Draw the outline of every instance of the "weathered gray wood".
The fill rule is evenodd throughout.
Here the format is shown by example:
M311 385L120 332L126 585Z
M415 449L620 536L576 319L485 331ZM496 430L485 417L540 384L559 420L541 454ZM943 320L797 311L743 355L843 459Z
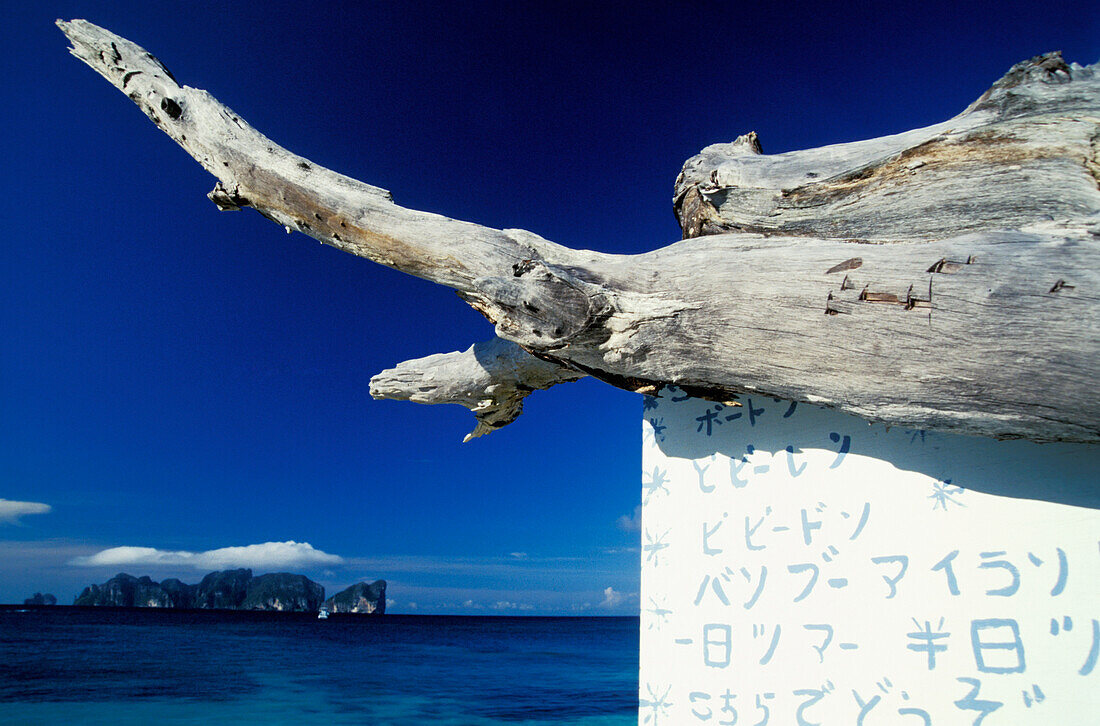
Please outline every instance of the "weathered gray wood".
M891 136L769 156L763 155L755 132L732 143L711 145L686 162L675 184L674 203L685 237L728 232L752 232L879 242L939 239L976 231L1018 228L1046 220L1084 218L1100 209L1097 191L1097 118L1100 87L1092 70L1066 64L1055 52L1019 64L959 116L945 122Z
M376 396L470 404L499 382L506 394L486 405L477 431L501 425L518 413L516 393L589 374L625 389L651 392L668 384L723 401L747 393L827 405L890 424L1041 441L1100 441L1100 399L1095 384L1100 337L1096 291L1100 282L1100 192L1097 187L1100 85L1093 68L1065 64L1054 54L1019 64L963 114L942 124L891 137L769 157L761 154L755 135L706 149L687 163L676 185L675 206L688 239L650 253L626 257L569 249L522 230L495 230L398 207L387 192L324 169L275 145L203 91L179 86L159 62L139 47L85 21L58 22L73 43L73 52L126 94L220 181L210 197L224 210L252 206L268 218L333 246L451 287L495 324L498 335L552 366L548 369L506 345L508 365L481 365L476 350L408 362L375 378Z
M543 390L559 383L575 381L585 375L534 357L515 344L498 338L475 344L465 351L433 355L401 363L374 376L370 382L370 391L374 398L401 400L432 404L447 403L462 405L473 412L477 420L476 428L465 437L464 441L484 435L511 422L520 415L524 398L535 390Z

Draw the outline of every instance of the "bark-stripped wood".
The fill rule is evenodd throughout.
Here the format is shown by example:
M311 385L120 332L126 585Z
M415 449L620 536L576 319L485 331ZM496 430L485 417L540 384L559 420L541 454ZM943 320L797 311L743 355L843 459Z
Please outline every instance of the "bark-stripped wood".
M486 434L515 420L522 411L522 400L533 391L545 389L557 384L577 380L584 375L555 364L535 358L514 343L498 338L475 344L466 351L434 355L398 364L395 368L383 371L370 380L371 394L377 398L405 400L421 403L450 403L462 405L471 410L477 419L477 425L464 441Z
M429 402L460 402L479 413L478 434L512 421L526 392L589 374L628 390L651 392L668 385L724 401L747 393L826 405L889 424L1040 441L1100 441L1100 401L1096 381L1100 334L1097 290L1100 283L1100 82L1093 68L1065 64L1056 53L1019 64L959 116L935 126L877 139L773 156L762 155L755 133L705 150L687 162L676 183L674 205L687 239L647 254L622 256L565 248L524 230L495 230L397 206L387 192L325 169L274 144L205 92L179 85L159 61L134 44L84 20L58 23L73 43L72 52L116 86L219 180L210 197L222 210L251 206L274 222L360 256L453 288L494 324L501 339L458 353L407 362L371 381L374 396Z

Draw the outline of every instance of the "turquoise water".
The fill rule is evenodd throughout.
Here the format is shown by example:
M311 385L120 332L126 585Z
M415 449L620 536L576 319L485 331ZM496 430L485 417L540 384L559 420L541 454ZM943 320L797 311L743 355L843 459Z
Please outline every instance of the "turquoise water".
M637 724L638 618L545 618L386 616L379 618L333 617L324 622L305 614L55 608L28 610L0 609L0 724L147 724L151 723L378 724L622 726Z

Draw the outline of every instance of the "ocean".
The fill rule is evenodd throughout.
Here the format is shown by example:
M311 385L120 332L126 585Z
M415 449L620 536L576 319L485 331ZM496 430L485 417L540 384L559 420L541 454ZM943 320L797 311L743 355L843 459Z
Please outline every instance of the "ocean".
M57 607L30 609L0 607L0 724L326 724L516 726L634 726L638 721L638 618L477 617L389 615L379 617L333 616L321 622L312 614Z

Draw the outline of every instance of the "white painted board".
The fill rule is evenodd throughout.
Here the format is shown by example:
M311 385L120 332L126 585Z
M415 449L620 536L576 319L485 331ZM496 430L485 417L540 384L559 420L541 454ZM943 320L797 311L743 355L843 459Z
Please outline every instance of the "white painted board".
M742 398L740 408L702 400L668 389L646 400L643 421L640 723L647 726L705 723L719 725L976 724L1006 726L1095 724L1100 720L1100 446L1044 444L886 429L837 412L765 398Z

